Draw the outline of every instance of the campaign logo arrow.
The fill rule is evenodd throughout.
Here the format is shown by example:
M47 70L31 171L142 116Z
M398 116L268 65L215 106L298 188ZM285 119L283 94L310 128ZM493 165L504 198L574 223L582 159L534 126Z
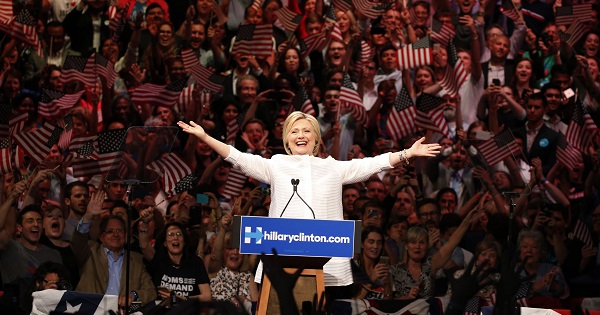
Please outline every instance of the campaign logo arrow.
M249 244L253 238L254 240L255 238L255 244L261 244L263 236L262 229L262 227L256 227L256 231L252 233L252 228L250 227L245 227L244 239L244 243Z

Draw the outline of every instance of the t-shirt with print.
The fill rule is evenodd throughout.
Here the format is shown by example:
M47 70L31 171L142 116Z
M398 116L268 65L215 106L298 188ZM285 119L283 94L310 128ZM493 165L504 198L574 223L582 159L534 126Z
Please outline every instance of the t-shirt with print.
M162 286L174 291L178 296L195 296L200 294L199 284L207 284L210 282L202 259L194 255L187 259L182 259L182 264L176 266L170 262L169 257L162 257L157 253L152 261L153 279L154 286Z

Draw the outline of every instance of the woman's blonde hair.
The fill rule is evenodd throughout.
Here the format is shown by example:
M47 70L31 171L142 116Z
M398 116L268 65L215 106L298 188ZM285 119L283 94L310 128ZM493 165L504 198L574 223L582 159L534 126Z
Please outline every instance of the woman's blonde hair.
M315 136L315 146L312 152L314 157L318 155L319 149L321 141L321 132L319 124L316 118L312 116L299 111L295 111L290 114L286 119L283 126L283 145L285 150L288 155L292 155L288 142L288 135L293 125L298 121L302 119L306 119L310 124L314 132Z
M429 239L429 235L428 231L424 228L420 226L414 226L410 228L409 229L406 236L406 243L404 247L404 252L402 260L402 264L407 264L409 258L408 257L408 243L415 241L417 241L423 239L428 245Z

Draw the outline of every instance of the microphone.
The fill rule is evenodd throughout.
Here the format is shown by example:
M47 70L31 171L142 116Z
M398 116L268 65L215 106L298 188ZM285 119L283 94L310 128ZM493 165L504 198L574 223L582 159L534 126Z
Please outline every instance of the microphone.
M294 196L294 194L298 195L298 196L307 207L311 210L313 217L313 219L317 219L316 218L314 211L298 193L297 191L297 187L299 184L299 179L291 179L291 183L293 187L293 192L285 206L280 216L281 217L282 217L289 204Z

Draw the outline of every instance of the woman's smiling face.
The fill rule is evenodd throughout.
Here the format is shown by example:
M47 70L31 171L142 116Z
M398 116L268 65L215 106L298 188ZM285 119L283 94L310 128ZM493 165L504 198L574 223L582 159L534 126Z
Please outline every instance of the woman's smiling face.
M307 119L300 119L293 124L288 134L288 145L293 155L313 155L313 150L316 144L315 133L312 126Z

